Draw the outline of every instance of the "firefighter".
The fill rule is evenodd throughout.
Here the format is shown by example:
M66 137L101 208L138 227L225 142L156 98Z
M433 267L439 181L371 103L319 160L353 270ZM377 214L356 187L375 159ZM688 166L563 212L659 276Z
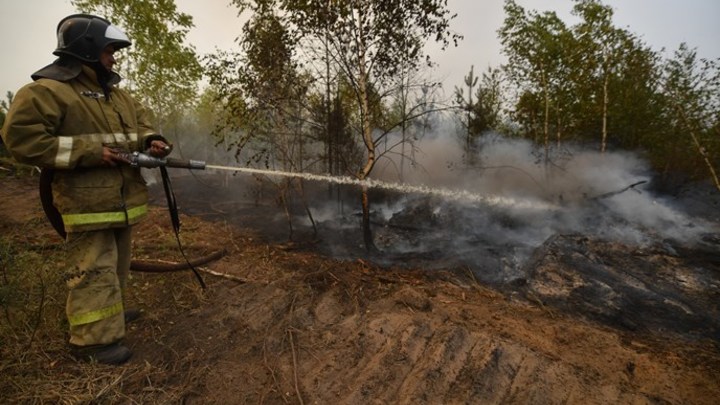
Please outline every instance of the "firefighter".
M53 53L58 59L31 75L33 81L18 90L3 125L2 136L8 150L17 161L42 168L41 195L48 217L65 239L67 257L65 279L68 289L66 311L70 332L69 344L72 355L80 360L111 364L123 364L132 356L131 350L122 343L127 323L138 315L138 310L124 310L123 298L131 257L131 227L146 215L148 208L147 187L139 169L127 165L119 151L145 151L156 157L165 157L170 151L169 143L150 126L148 111L125 91L116 87L121 77L112 69L115 63L114 52L132 45L125 33L104 18L86 14L73 14L61 20L57 28L57 47Z

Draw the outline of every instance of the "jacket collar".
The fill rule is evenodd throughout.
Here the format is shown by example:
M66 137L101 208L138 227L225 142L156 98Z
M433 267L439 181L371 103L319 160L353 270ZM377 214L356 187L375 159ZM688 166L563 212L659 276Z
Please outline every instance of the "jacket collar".
M76 78L82 73L88 75L94 83L97 83L97 74L92 68L73 58L58 58L52 63L42 68L30 76L35 81L39 79L44 78L65 82ZM111 86L118 84L121 80L120 75L115 72L111 72L111 76L107 84Z

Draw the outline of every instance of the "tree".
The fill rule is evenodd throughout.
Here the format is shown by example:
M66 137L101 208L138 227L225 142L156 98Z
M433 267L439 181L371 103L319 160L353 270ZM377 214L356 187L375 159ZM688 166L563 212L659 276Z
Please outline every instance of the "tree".
M169 117L187 108L196 100L198 83L203 72L193 47L184 44L189 28L193 27L192 17L183 13L178 13L174 1L170 0L72 0L72 5L85 12L106 15L113 23L124 28L134 45L127 50L125 59L121 59L119 64L132 92L155 114L157 130L161 130L170 122Z
M243 24L243 35L237 40L241 52L211 55L207 59L207 71L211 86L217 91L216 101L225 108L226 114L215 134L221 142L236 150L236 157L239 161L243 153L246 160L245 164L258 164L287 171L302 172L306 170L306 164L315 160L308 148L312 143L309 127L317 129L309 119L313 111L309 89L313 79L299 70L297 62L293 59L296 41L293 33L287 29L283 20L273 8L260 8ZM292 195L293 185L297 186L309 217L313 224L312 216L304 201L302 179L284 178L276 182L271 180L277 189L279 199L284 207L289 227L289 238L293 238L293 227L289 207Z
M534 108L527 103L533 99L542 103L536 106L542 109L542 137L545 150L545 160L549 160L551 109L553 105L558 118L562 109L560 99L553 100L553 95L562 93L559 89L566 85L561 73L566 70L564 65L568 60L568 49L572 36L563 22L552 12L539 13L534 12L528 13L513 0L506 0L504 7L506 17L502 26L498 32L504 52L509 58L505 68L508 78L519 88L524 109Z
M252 143L256 150L252 151L251 160L278 163L285 170L302 165L300 161L291 159L292 150L300 140L289 138L299 116L295 112L295 106L303 101L296 96L304 92L305 86L292 58L293 48L293 39L273 10L266 9L250 18L243 27L243 35L238 41L241 53L221 53L208 58L207 71L210 83L217 91L217 101L225 107L226 113L222 128L231 130L228 135L235 138L229 143L236 148L238 154Z
M513 116L530 137L539 139L536 133L542 133L546 147L549 134L553 129L558 143L562 140L579 140L597 143L601 151L605 151L611 139L618 146L636 147L647 140L643 139L658 129L660 110L654 88L657 55L628 31L614 27L612 22L613 10L596 0L577 0L572 13L581 18L580 23L568 28L551 13L527 12L510 0L505 3L508 15L500 32L509 61L505 68L511 80L517 87L519 95Z
M6 116L7 112L12 101L14 97L14 93L10 91L7 91L6 96L6 100L0 100L0 130L2 129ZM0 155L4 155L6 151L5 150L4 143L0 137Z
M673 58L663 65L660 56L631 32L615 27L612 20L614 10L599 0L576 0L572 13L581 19L577 24L568 28L551 13L526 12L512 0L505 0L506 19L499 33L509 63L503 67L518 94L512 116L523 135L545 144L546 160L548 155L548 136L554 126L557 140L576 140L598 144L602 153L612 146L639 151L649 158L652 164L663 172L663 179L670 179L669 173L681 172L677 179L696 178L702 175L710 177L720 190L720 181L716 172L720 150L718 127L720 120L720 84L719 61L698 60L696 53L683 44Z
M323 153L322 158L326 172L333 175L347 175L352 173L356 162L362 158L362 152L358 148L353 136L353 114L356 104L346 80L339 80L338 83L333 83L328 86L328 81L324 82L325 88L323 92L317 91L310 95L310 112L312 123L310 135L323 143ZM329 190L333 190L332 184L328 184ZM329 86L330 92L326 93Z
M474 138L478 133L476 128L474 128L475 117L477 113L477 103L473 101L473 98L479 79L474 73L474 66L471 66L470 72L464 79L464 87L455 87L455 101L459 108L461 116L459 120L464 131L463 136L464 138L463 145L465 161L468 166L472 165L474 156L476 155ZM467 99L465 96L465 89L467 89Z
M684 42L675 53L673 58L667 61L664 69L663 88L672 109L672 119L677 133L687 132L698 155L704 164L717 189L720 190L720 182L715 166L716 157L720 152L717 128L720 111L720 61L698 60L696 50L689 48Z
M14 96L13 92L9 91L7 91L6 96L6 100L0 100L0 129L3 126L7 111L8 111L9 107L13 100Z
M343 1L315 0L234 0L239 9L260 12L265 9L278 9L283 11L289 27L297 33L298 37L309 42L324 42L328 60L332 60L337 70L352 88L357 105L359 120L359 134L365 149L365 161L355 174L361 180L368 178L376 164L380 154L378 146L390 131L386 128L376 135L373 119L382 108L382 100L389 92L386 85L400 72L414 69L426 60L423 47L430 38L441 43L443 47L460 38L449 30L449 23L453 17L447 9L447 0L365 0ZM361 195L363 211L363 238L367 249L374 249L370 227L368 189L363 187Z
M643 149L647 151L662 149L668 131L667 114L667 101L658 90L657 84L660 76L660 56L632 35L625 33L622 37L622 57L617 63L607 89L609 101L607 107L607 142L631 150ZM597 127L597 108L586 113L588 127ZM599 131L588 131L595 134Z
M455 102L459 109L460 119L464 132L465 139L464 144L466 164L473 165L476 154L476 139L483 133L497 128L500 123L500 116L502 105L502 98L500 70L488 67L487 71L482 74L482 82L478 85L479 77L474 75L474 66L471 66L471 70L465 78L464 83L467 89L467 99L465 95L465 88L455 88Z
M584 69L586 73L585 78L589 83L600 88L598 100L600 104L601 128L601 143L600 152L606 152L608 136L608 112L610 101L610 84L613 76L621 65L620 61L629 47L624 46L627 34L624 30L616 29L612 23L613 11L611 7L602 4L597 0L578 0L573 10L574 14L582 18L582 22L573 29L580 41L585 64Z
M392 165L395 169L401 182L405 180L405 166L416 167L416 154L419 150L417 144L430 128L433 115L438 111L436 104L436 90L440 88L440 84L431 82L420 77L421 73L415 70L403 70L397 77L397 84L393 93L387 121L384 130L393 133L392 141L385 137L384 151L379 155L391 154L399 159L388 159L388 165ZM400 150L396 151L397 146Z

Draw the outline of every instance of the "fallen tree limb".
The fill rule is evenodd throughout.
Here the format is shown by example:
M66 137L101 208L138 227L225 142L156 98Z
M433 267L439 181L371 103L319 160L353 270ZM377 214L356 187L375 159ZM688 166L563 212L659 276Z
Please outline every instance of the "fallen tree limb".
M217 272L209 269L205 267L199 267L198 270L205 273L218 277L224 278L230 280L240 283L250 283L255 281L250 280L239 277L229 274ZM267 284L267 282L264 283Z
M227 254L227 250L221 250L197 259L189 261L189 263L173 263L142 260L132 260L131 263L130 269L134 271L162 273L163 272L171 272L187 270L191 267L196 267L201 266L210 262L218 260Z
M633 189L637 186L648 182L644 180L643 181L639 181L624 188L620 190L609 192L602 194L589 198L589 200L598 200L606 198L611 197L624 192L628 190Z

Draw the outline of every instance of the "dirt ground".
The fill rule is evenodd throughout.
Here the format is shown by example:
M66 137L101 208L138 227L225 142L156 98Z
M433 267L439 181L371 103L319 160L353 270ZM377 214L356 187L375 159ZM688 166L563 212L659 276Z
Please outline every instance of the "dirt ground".
M460 268L424 270L417 268L379 267L366 260L335 260L291 244L268 243L252 232L223 222L210 222L197 217L183 216L183 241L190 259L225 250L225 256L200 268L208 289L202 291L189 271L159 274L133 271L127 306L141 309L145 315L129 327L126 342L135 353L129 364L115 368L96 365L108 383L106 389L118 393L111 402L134 403L239 404L476 404L480 403L585 404L715 404L720 396L720 345L714 332L689 337L660 328L621 327L571 309L575 300L495 290L476 281L471 273ZM6 177L0 187L0 223L4 229L34 220L37 224L34 238L59 240L44 223L37 199L35 179ZM149 219L135 229L134 249L137 260L181 263L164 206L154 207ZM62 385L61 379L85 378L93 372L77 373L76 365L64 350L47 352L48 378ZM566 265L552 273L554 252L549 247L541 258L536 259L537 272L554 282L569 277ZM63 402L62 396L55 398L25 392L18 403ZM605 247L586 242L585 256L602 257ZM715 272L710 298L718 298L720 273ZM624 307L636 320L644 315ZM536 282L528 291L541 291Z

